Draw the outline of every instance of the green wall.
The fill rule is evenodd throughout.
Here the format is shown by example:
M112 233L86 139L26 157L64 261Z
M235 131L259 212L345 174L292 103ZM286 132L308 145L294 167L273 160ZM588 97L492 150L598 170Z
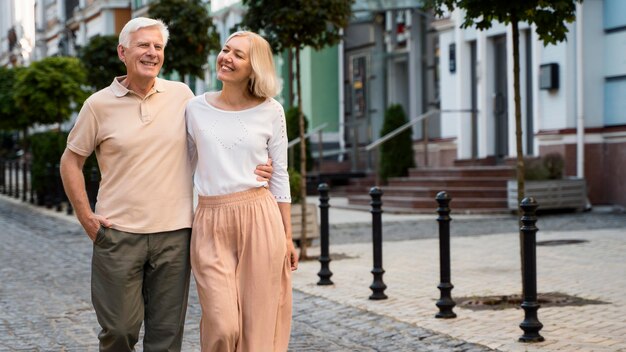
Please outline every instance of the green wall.
M338 46L333 46L317 51L310 48L306 48L302 51L301 58L301 66L303 98L303 111L309 119L309 128L314 128L324 123L328 123L323 132L338 132L339 118L339 63Z
M338 132L339 120L339 86L338 77L339 73L338 52L338 47L334 46L318 51L308 48L301 51L301 76L303 111L309 120L309 130L327 122L324 132ZM287 53L281 54L282 62L278 70L283 80L283 87L281 94L285 111L289 108L289 88L288 79L289 69ZM294 61L293 90L298 91L295 79L295 58ZM298 99L294 99L295 106Z

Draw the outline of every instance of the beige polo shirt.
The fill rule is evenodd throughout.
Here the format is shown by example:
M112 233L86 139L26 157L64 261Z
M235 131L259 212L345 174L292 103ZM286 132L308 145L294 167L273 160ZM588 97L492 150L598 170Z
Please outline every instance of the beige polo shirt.
M134 233L153 233L188 228L192 226L192 173L187 151L186 131L184 114L187 101L195 95L184 83L169 81L157 78L153 89L143 98L119 84L125 77L116 77L110 86L95 93L86 100L68 137L67 148L80 155L88 156L95 151L102 177L97 198L96 213L109 219L117 230Z

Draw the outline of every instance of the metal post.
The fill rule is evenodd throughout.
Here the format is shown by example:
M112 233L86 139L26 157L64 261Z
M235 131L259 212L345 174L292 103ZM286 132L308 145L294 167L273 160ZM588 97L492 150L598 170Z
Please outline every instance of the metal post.
M14 192L13 197L19 199L19 160L15 160L15 166L14 171L15 175Z
M12 166L13 164L11 160L7 161L8 178L8 185L6 194L10 197L13 195L13 179Z
M28 188L27 175L27 162L23 160L22 165L22 201L25 202L27 201L27 192Z
M30 188L30 198L29 200L31 204L35 204L35 192L33 186L32 164L32 163L32 161L28 163L28 167Z
M440 311L434 316L437 318L449 319L458 316L453 312L453 308L456 304L451 296L451 292L454 286L451 282L450 255L450 211L449 204L451 199L445 191L441 191L436 196L436 200L438 204L437 212L439 216L437 220L439 224L439 238L440 260L440 284L437 286L440 291L440 299L435 303Z
M55 210L60 213L63 209L62 208L63 194L60 175L60 165L56 162L54 169L54 175L53 179L54 181L54 204L56 205L56 209Z
M318 132L318 156L317 161L318 161L317 165L318 169L318 175L321 175L322 171L323 157L323 148L322 131L321 128Z
M381 218L382 212L382 203L381 199L384 192L378 187L372 187L369 193L372 199L370 203L372 216L373 254L374 266L371 272L374 278L370 288L373 292L368 299L376 300L387 299L387 297L384 293L384 291L387 287L384 283L382 278L385 271L382 267L382 223Z
M325 182L318 185L319 198L320 202L319 206L320 210L320 231L321 253L319 260L321 264L321 268L317 275L321 278L317 283L317 285L332 285L333 283L330 279L332 273L329 268L329 262L331 261L329 253L329 220L328 213L330 205L329 204L329 186Z
M357 124L352 125L353 131L352 152L352 171L354 172L358 170L360 166L359 165L359 150L358 152L359 144L359 136L358 129L359 125Z
M536 200L532 197L528 197L523 199L520 205L522 212L520 233L521 231L523 249L522 268L522 279L523 301L520 308L524 309L525 317L519 327L525 332L519 339L520 342L539 342L544 341L544 337L538 333L542 329L543 325L538 319L537 311L540 306L537 300L536 261L536 233L538 230L535 225L537 220L536 213L538 206Z
M99 185L99 177L98 170L94 165L91 169L90 176L90 180L88 190L88 195L90 206L93 212L94 210L95 212L95 207Z
M44 204L47 209L51 209L53 206L54 197L52 183L53 172L53 167L50 163L46 163L45 170L46 175L44 183L45 184L44 193Z
M5 161L4 159L0 159L0 187L2 187L1 193L4 194L6 193L6 186L5 167Z
M429 162L428 159L428 149L429 133L428 128L429 130L428 123L428 118L423 119L423 140L424 160L424 167L428 167Z

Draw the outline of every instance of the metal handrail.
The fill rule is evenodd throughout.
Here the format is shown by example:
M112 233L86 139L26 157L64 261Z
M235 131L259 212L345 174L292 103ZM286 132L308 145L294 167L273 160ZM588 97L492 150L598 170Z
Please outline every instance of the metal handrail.
M423 120L429 116L436 113L440 113L440 110L431 110L410 120L406 123L376 140L363 148L366 151L370 151L396 136L417 123Z
M317 127L306 134L304 135L305 139L309 138L312 135L324 129L327 125L327 123L323 123ZM300 141L300 137L297 137L289 142L288 144L288 148L290 148L299 143Z

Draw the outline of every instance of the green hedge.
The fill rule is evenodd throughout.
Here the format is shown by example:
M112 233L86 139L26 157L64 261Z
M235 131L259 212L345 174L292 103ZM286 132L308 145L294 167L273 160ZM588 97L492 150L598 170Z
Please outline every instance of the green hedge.
M288 140L290 141L299 137L299 126L298 111L297 107L291 107L286 112L286 119ZM312 170L313 166L313 161L309 139L306 139L306 170L308 171ZM300 170L300 145L296 144L293 148L293 163L289 165L291 165L298 170ZM308 121L305 116L304 122L305 128L305 135L308 129Z
M30 135L30 144L32 156L32 160L31 173L33 190L41 197L49 189L54 186L55 178L55 174L50 172L48 166L52 166L52 172L55 172L55 167L59 162L61 156L65 148L67 133L55 131L50 131Z
M35 191L41 201L46 192L54 192L51 188L55 186L54 182L58 171L57 166L64 151L66 146L67 136L67 132L51 131L30 135L30 143L32 158L31 174L33 191ZM97 167L97 162L93 153L87 160L84 167L83 172L87 180L89 181L92 167ZM47 168L51 166L51 171Z

